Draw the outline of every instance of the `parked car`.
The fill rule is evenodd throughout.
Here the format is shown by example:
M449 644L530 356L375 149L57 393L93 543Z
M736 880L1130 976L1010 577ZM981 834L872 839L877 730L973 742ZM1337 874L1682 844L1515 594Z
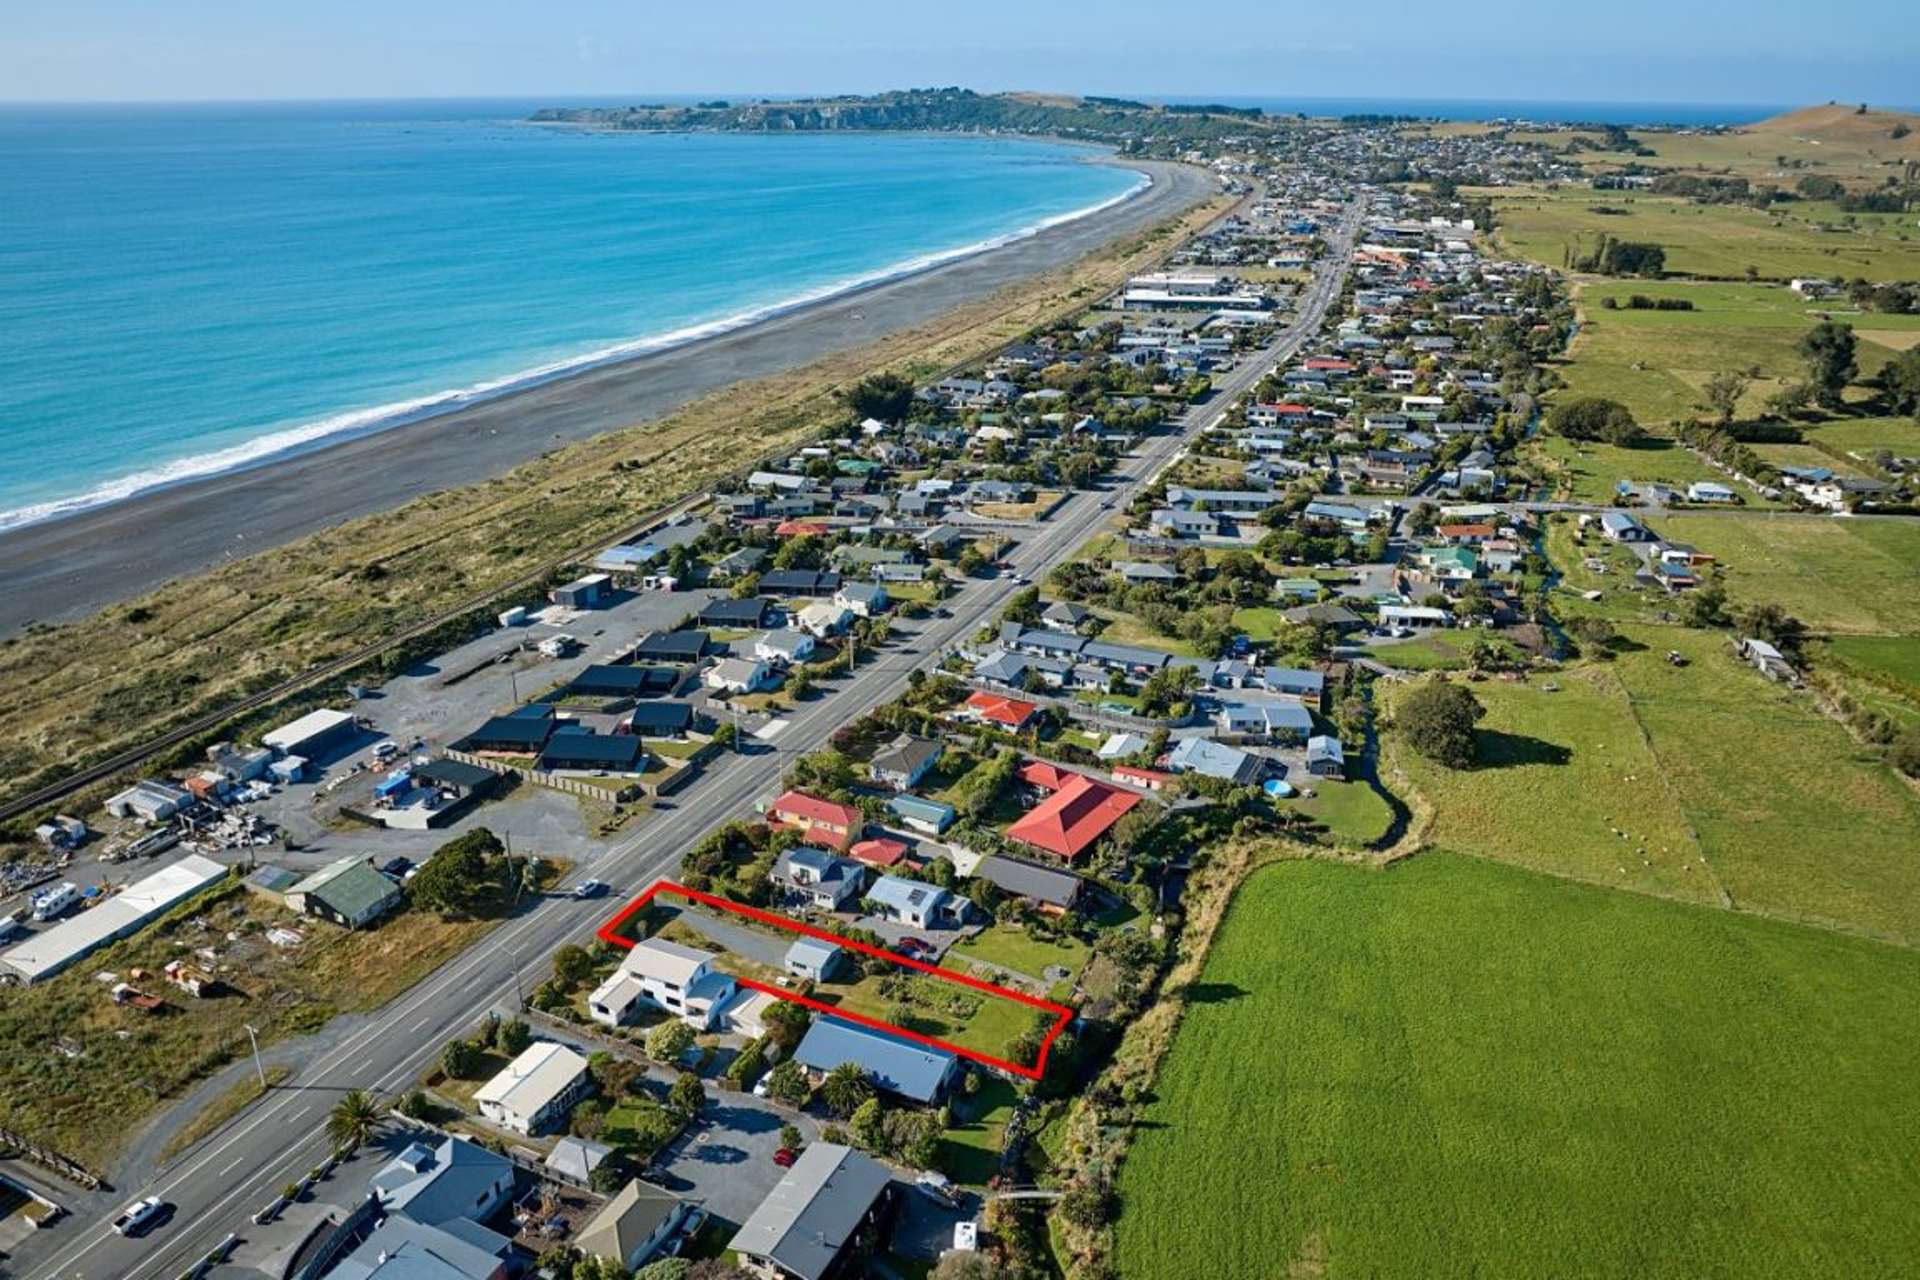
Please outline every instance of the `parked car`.
M394 856L381 865L379 870L388 876L397 879L404 878L414 867L413 860L404 856Z
M593 878L578 883L572 890L572 896L577 899L587 899L600 897L609 892L610 886L606 883Z
M936 1171L924 1171L917 1176L914 1184L916 1189L945 1204L953 1204L959 1199L958 1193L950 1178Z
M895 950L901 954L916 958L929 957L935 953L935 948L927 941L914 937L905 937L898 940L895 945Z
M133 1237L141 1235L157 1221L166 1209L165 1203L156 1197L148 1197L132 1203L112 1223L113 1231L124 1236Z
M797 1159L796 1153L790 1149L780 1148L774 1152L772 1159L774 1163L783 1168L791 1167Z

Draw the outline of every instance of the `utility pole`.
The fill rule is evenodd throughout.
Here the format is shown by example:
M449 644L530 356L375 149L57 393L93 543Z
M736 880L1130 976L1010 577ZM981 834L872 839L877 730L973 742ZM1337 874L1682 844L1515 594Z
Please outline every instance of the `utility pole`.
M249 1023L244 1025L249 1037L259 1085L263 1093L268 1089L269 1085L263 1069L258 1046L256 1029Z

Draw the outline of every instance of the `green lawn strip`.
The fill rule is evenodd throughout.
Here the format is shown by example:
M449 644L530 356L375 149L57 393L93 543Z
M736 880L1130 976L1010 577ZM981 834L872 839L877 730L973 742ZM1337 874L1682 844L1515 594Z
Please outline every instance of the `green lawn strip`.
M1000 1155L1005 1143L1005 1127L1012 1115L1017 1095L1013 1085L997 1075L988 1074L981 1077L982 1083L977 1093L962 1096L953 1102L955 1122L940 1141L939 1167L956 1181L973 1185L982 1185L998 1172Z
M1354 844L1369 845L1384 837L1393 823L1393 811L1383 796L1366 781L1337 781L1316 778L1300 780L1314 789L1316 795L1293 802L1293 806L1316 821L1324 824L1335 837Z
M1920 705L1920 636L1847 635L1833 637L1825 646L1835 659L1858 672L1864 677L1915 703Z
M1920 1168L1911 1159L1917 1112L1905 1079L1920 1045L1920 955L1862 939L1560 881L1458 855L1427 854L1384 873L1320 862L1280 863L1257 872L1237 895L1121 1171L1117 1273L1140 1280L1191 1276L1200 1257L1211 1275L1671 1277L1898 1273L1920 1249Z
M680 1117L649 1097L631 1095L622 1098L607 1110L601 1138L610 1144L623 1149L636 1161L644 1163L679 1132L684 1123Z
M983 960L1037 978L1041 978L1048 967L1059 966L1077 974L1090 955L1092 949L1076 939L1069 938L1056 942L1031 937L1022 928L999 924L958 945L948 953L952 957Z

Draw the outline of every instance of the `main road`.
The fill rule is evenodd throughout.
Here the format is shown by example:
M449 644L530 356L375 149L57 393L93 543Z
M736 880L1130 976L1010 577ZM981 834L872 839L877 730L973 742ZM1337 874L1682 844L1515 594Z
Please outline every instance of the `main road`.
M389 1094L411 1087L451 1037L469 1031L489 1009L512 1003L533 967L564 942L586 942L611 909L607 902L555 896L503 925L368 1019L367 1024L299 1068L296 1075L145 1187L124 1189L124 1200L154 1195L175 1206L174 1218L145 1240L124 1240L104 1222L89 1225L66 1250L33 1273L40 1276L139 1280L180 1275L231 1232L245 1232L248 1216L298 1172L317 1165L329 1150L323 1127L332 1101L349 1089ZM894 698L906 687L907 675L986 623L1016 587L1006 575L967 582L946 602L951 618L934 617L814 702L796 708L767 749L717 759L673 810L654 817L581 868L631 895L674 869L682 853L715 827L746 812L758 798L770 798L790 758L821 747L835 727L863 710ZM1312 337L1341 289L1362 207L1351 206L1287 329L1216 382L1216 393L1120 463L1105 490L1077 493L1009 555L1016 576L1037 579L1081 545L1137 487L1151 482L1195 434L1215 424L1235 399Z

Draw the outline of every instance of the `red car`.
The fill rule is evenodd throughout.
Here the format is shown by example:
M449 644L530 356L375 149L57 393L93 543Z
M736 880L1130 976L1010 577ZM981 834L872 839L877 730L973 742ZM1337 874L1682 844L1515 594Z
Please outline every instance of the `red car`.
M782 1168L790 1167L794 1164L797 1158L796 1154L792 1149L782 1148L775 1151L773 1158L774 1163Z
M898 940L895 945L895 950L900 954L915 958L934 955L935 949L929 942L913 937L905 937Z

